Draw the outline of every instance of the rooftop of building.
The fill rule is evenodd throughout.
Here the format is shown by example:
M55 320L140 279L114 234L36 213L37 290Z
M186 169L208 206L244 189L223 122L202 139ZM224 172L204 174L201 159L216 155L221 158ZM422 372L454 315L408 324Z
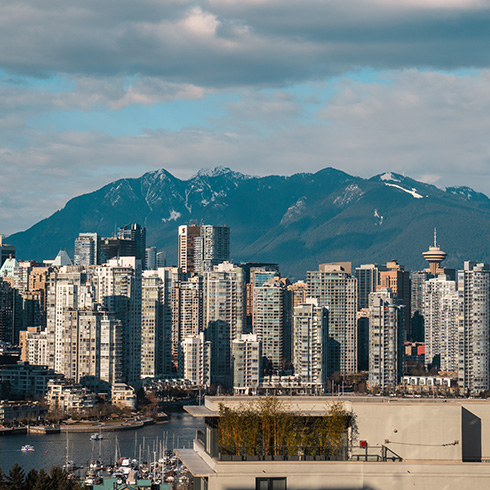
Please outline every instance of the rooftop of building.
M279 396L279 400L282 404L285 410L289 410L298 415L319 416L324 415L326 409L329 405L339 401L345 403L348 408L357 405L387 405L387 404L399 406L433 406L437 405L464 406L472 405L485 406L490 406L490 400L478 398L419 398L405 397L367 396L301 396ZM253 396L214 396L205 398L205 405L197 406L186 406L185 410L194 417L219 417L219 405L221 404L231 407L252 403L263 397Z

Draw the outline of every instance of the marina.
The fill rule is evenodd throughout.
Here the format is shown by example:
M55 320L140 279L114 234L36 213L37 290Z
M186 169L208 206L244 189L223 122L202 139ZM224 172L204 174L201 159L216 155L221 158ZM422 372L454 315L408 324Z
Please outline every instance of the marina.
M177 463L173 455L174 448L190 448L197 429L202 426L200 421L183 412L171 413L167 423L147 426L136 430L126 430L122 432L105 432L102 439L92 440L90 433L77 433L73 432L41 434L37 433L26 433L0 438L0 458L2 471L6 472L17 462L27 472L33 468L37 470L43 469L48 470L53 466L65 467L83 480L87 477L99 482L98 475L106 477L115 476L117 480L129 477L130 473L134 477L139 475L153 478L157 475L159 480L175 478ZM32 446L35 451L21 451L22 446Z

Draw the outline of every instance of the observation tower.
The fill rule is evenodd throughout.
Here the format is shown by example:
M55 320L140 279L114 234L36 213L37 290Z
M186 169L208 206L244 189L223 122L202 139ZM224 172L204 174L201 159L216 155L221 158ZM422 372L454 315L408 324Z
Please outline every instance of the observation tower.
M447 257L447 253L441 250L441 249L437 244L437 239L436 228L434 228L434 246L429 246L429 250L423 253L425 260L429 262L429 272L434 275L440 274L443 270L439 266L442 261Z

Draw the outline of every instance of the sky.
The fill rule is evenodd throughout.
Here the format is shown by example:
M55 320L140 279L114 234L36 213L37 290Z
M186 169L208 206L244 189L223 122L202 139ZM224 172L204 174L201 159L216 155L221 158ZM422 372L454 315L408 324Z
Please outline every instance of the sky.
M490 2L483 0L211 0L203 1L169 0L4 0L0 1L0 234L8 235L25 229L59 209L72 197L92 191L119 178L138 177L148 171L164 168L180 179L188 179L201 168L228 167L248 175L311 173L330 166L365 178L390 170L440 187L465 185L490 195Z

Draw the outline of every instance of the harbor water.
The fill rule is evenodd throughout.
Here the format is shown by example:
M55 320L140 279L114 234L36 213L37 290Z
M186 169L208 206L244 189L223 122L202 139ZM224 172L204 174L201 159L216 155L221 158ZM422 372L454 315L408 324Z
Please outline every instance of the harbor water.
M160 452L162 448L169 450L176 448L190 448L195 437L196 429L203 425L201 420L192 417L184 412L170 413L170 420L165 423L146 426L140 429L111 432L103 432L103 439L99 441L92 441L89 433L63 433L46 435L42 434L12 435L0 437L0 467L5 473L16 463L20 464L26 472L33 468L37 470L43 468L47 470L56 465L63 466L67 460L74 462L76 466L87 466L93 460L101 460L107 465L113 463L115 457L127 457L151 461L156 453ZM34 451L22 452L21 447L25 445L30 445L34 447Z

